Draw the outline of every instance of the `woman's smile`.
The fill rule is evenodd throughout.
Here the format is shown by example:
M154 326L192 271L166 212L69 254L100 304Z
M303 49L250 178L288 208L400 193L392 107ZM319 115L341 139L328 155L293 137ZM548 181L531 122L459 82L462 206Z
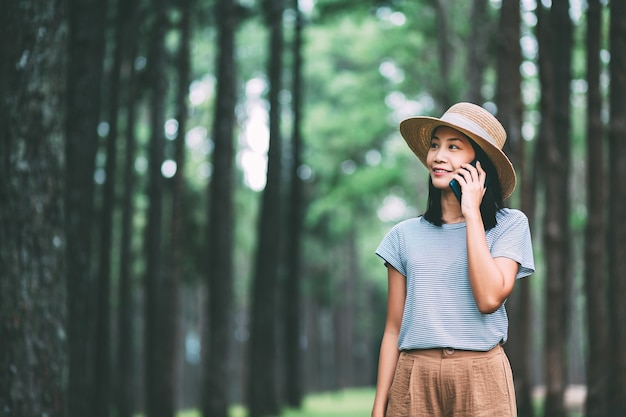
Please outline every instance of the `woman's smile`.
M437 168L433 168L432 172L434 176L441 177L439 176L444 176L452 172L453 171L449 170L443 168L435 167Z

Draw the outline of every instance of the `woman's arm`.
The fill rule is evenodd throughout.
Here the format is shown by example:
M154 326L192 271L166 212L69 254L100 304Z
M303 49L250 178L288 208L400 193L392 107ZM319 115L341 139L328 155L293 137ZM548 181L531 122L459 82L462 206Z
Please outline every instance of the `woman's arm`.
M388 264L388 296L387 315L385 327L380 349L376 393L372 413L372 417L381 417L385 416L389 390L392 383L399 354L398 345L399 334L406 296L406 278L397 270Z
M493 258L486 243L486 238L481 216L476 219L470 220L466 218L467 235L468 268L470 285L479 311L484 314L494 313L502 305L513 289L519 266L514 260L503 257Z
M464 182L461 209L466 221L467 233L466 241L467 245L469 279L474 298L480 312L484 314L495 312L512 292L519 267L518 263L511 259L502 257L493 258L487 245L485 232L480 210L480 204L485 192L484 183L486 175L479 162L476 168L469 165L464 166L466 172L462 172Z

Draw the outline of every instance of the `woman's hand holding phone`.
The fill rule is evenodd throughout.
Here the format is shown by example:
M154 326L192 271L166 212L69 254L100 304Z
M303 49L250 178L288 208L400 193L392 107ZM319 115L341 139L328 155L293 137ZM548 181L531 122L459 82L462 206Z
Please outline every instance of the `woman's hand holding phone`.
M479 161L475 159L468 164L465 164L457 173L458 178L454 178L450 183L450 187L456 196L460 203L462 203L463 190L467 194L473 190L481 192L480 194L474 193L478 198L478 206L480 206L480 202L484 194L487 183L487 178L486 173L482 168ZM466 202L471 205L470 201Z

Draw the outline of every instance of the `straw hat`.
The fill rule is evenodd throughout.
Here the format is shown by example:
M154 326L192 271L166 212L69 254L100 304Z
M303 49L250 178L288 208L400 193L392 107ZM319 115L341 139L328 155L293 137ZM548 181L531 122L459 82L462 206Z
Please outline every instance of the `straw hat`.
M400 131L407 144L426 167L426 159L434 129L441 126L448 126L465 134L484 150L496 169L504 200L512 194L516 184L516 175L512 164L502 150L506 140L506 133L502 125L493 115L483 108L474 104L462 102L454 105L447 110L441 118L437 118L424 116L411 118L404 120L400 123Z

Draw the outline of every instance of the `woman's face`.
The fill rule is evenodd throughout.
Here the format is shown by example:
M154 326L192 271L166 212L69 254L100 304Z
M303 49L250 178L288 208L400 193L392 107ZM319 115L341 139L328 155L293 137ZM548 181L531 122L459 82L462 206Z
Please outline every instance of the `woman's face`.
M475 156L475 152L468 138L462 133L452 128L443 126L435 129L427 156L427 164L433 184L437 188L443 190L450 190L449 185L456 172L463 164L471 162Z

